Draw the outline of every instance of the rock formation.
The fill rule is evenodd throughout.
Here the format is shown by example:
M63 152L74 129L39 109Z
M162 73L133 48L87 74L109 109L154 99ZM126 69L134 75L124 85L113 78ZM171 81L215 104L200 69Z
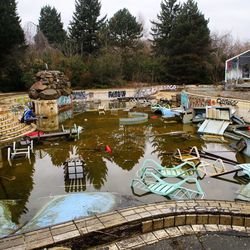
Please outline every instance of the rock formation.
M62 72L58 71L41 71L36 74L37 82L34 83L31 87L29 91L29 97L32 99L50 100L59 98L61 96L67 96L71 94L72 92L71 88L71 84L68 79Z

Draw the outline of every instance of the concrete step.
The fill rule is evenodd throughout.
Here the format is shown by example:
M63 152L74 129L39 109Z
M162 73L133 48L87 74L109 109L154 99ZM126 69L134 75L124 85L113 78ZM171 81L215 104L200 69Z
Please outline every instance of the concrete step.
M21 123L18 121L13 121L12 123L6 124L2 126L0 126L0 131L4 130L8 128L17 126L17 125Z
M30 132L32 132L36 130L36 125L26 125L24 128L18 131L15 131L11 133L9 133L5 135L0 136L0 142L3 143L1 142L11 141L21 137Z
M7 120L9 117L9 113L7 114L0 115L0 122Z
M0 129L1 127L2 126L12 122L16 120L17 122L18 119L19 118L11 114L7 115L9 116L4 116L6 117L2 120L0 120Z
M17 132L19 131L26 126L24 123L19 123L14 126L14 124L12 124L8 127L2 130L0 130L0 135L11 134L11 132Z

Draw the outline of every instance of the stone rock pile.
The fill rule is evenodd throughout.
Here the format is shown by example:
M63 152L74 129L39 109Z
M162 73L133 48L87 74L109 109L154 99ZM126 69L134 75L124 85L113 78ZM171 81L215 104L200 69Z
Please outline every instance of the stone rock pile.
M31 87L29 91L29 97L32 99L51 100L59 98L61 96L67 96L71 94L72 92L71 88L71 84L68 79L62 72L58 71L39 71L36 75L37 82L34 83Z

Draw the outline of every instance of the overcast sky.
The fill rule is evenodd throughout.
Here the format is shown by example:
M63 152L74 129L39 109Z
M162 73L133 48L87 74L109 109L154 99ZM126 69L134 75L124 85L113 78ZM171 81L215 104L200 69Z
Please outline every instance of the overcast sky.
M249 30L250 22L250 0L197 0L198 6L201 11L209 21L209 27L212 32L226 33L231 32L234 38L244 41L250 41L250 34ZM149 32L151 26L150 24L150 20L156 20L156 16L160 11L160 6L161 0L100 0L102 5L101 14L103 16L107 14L109 18L120 9L127 8L131 13L142 21L144 21L147 33ZM54 6L60 14L66 30L75 9L75 0L17 0L17 5L18 13L21 18L23 27L29 20L37 25L41 7L47 5Z

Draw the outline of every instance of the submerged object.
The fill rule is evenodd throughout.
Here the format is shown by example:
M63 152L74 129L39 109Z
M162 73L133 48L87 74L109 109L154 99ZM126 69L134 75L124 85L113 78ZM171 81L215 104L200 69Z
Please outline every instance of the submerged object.
M158 119L160 117L156 116L151 116L151 119Z
M173 111L172 109L168 109L168 108L163 107L159 109L161 113L163 118L170 118L178 116L180 116L181 113L177 111Z
M17 230L17 225L14 223L13 223L11 219L12 219L10 208L10 206L14 206L16 204L15 200L1 200L0 203L0 237L8 236L9 235Z
M131 125L144 123L148 121L148 114L139 112L129 112L128 114L129 118L120 118L119 121L120 121L120 125Z
M31 132L27 134L26 135L26 136L31 137L39 137L39 136L44 134L44 132L42 131L34 131L32 132Z
M237 195L235 199L238 200L250 202L250 183L249 183L246 185L241 186L240 190L237 191Z
M239 144L238 146L242 144L246 145L245 146L242 150L238 150L241 152L245 155L249 157L250 157L250 133L249 126L243 125L239 125L241 126L237 126L234 131L235 134L240 136L241 138L242 139L238 142Z
M30 231L46 227L79 218L107 212L111 210L116 204L115 195L111 193L105 192L85 192L83 193L74 193L66 195L61 195L54 198L41 209L21 230L21 232Z
M107 145L105 147L105 151L110 154L112 154L112 152L111 148Z

